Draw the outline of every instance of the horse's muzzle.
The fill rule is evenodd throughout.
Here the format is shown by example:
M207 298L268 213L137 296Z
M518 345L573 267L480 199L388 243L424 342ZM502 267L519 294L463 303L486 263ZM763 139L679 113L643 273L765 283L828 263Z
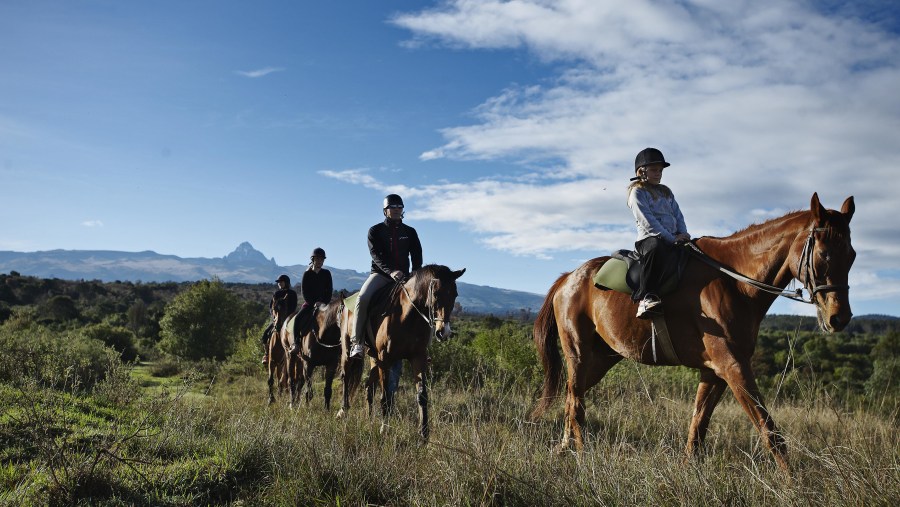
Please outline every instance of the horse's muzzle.
M449 339L452 333L451 327L448 322L444 322L442 327L437 327L436 325L434 336L440 342Z

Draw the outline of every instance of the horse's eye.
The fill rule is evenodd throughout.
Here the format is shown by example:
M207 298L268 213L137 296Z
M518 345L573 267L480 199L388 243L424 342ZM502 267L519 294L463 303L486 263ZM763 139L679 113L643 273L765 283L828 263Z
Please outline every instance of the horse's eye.
M819 252L820 257L826 262L829 262L831 257L830 253L831 252L827 250L823 250Z

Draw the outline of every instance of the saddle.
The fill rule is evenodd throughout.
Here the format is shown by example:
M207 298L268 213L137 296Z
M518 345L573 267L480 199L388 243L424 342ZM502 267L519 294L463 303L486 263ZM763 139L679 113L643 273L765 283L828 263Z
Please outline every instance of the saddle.
M369 302L368 311L368 322L366 328L366 332L365 341L370 348L374 347L374 330L380 326L381 322L388 314L396 292L402 289L403 282L397 282L387 285L379 289L372 297ZM349 308L355 307L356 299L360 296L358 291L345 299L345 305Z
M610 258L600 268L593 278L594 285L601 290L612 290L631 295L640 285L641 259L637 252L623 249L612 253ZM683 248L676 248L666 261L664 269L664 280L659 289L659 296L663 296L672 292L678 287L683 271L689 257L687 249Z

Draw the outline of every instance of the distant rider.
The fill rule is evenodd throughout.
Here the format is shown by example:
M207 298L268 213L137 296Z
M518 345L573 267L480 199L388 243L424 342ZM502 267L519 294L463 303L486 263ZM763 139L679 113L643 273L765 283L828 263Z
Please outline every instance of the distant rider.
M317 303L327 304L331 301L333 290L332 276L329 270L323 268L326 257L324 249L317 247L312 252L308 269L304 272L301 283L301 293L304 301L296 318L298 325L297 332L294 333L291 354L295 353L299 350L302 339L313 327L313 318L314 308Z
M298 297L296 292L291 287L290 277L285 274L281 274L276 281L278 288L273 294L270 304L270 313L272 321L266 329L261 338L265 352L262 361L264 364L268 362L268 346L271 335L274 330L280 331L281 327L285 318L296 310L298 302Z
M413 272L421 267L423 259L421 245L415 229L403 223L404 205L400 195L391 194L384 197L383 206L384 221L371 227L368 232L368 245L372 260L371 273L362 286L354 310L356 320L351 342L350 357L361 357L366 334L368 305L373 295L385 286L408 277L410 273L410 260Z

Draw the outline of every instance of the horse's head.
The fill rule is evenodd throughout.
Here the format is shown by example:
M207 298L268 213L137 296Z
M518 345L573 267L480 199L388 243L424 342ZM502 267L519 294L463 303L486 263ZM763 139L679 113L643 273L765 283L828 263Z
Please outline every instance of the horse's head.
M819 326L825 332L839 331L846 327L852 316L849 301L849 286L848 281L849 271L856 257L856 253L851 244L849 223L855 210L854 200L852 196L845 200L840 211L830 210L820 204L817 194L813 193L811 201L812 223L794 269L794 276L803 283L816 307Z
M456 280L465 273L465 268L457 271L452 271L448 267L440 265L427 265L416 271L415 276L410 280L414 293L413 298L416 304L423 303L422 311L433 328L433 337L440 341L448 339L451 334L450 318L458 295Z

